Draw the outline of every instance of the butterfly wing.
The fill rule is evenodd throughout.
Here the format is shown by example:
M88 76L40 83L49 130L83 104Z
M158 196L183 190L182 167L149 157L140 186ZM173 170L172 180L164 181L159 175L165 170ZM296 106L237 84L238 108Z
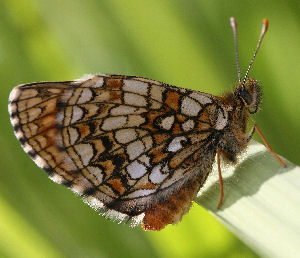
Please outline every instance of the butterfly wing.
M132 217L135 225L144 217L144 229L160 229L167 224L178 222L188 210L192 200L205 180L214 160L217 132L225 127L227 120L226 113L217 103L217 99L212 95L176 87L140 77L109 75L93 75L76 81L34 83L17 86L10 95L9 110L16 136L22 144L23 149L28 153L38 166L45 170L53 181L66 186L83 197L92 207L120 220Z

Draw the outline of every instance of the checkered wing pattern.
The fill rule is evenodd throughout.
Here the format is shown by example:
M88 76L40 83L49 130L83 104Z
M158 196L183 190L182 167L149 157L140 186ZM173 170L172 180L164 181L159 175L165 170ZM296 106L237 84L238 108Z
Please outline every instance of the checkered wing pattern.
M226 112L218 104L217 98L205 93L179 88L155 81L138 77L111 75L92 75L75 81L34 83L16 86L10 95L9 110L15 133L23 148L31 157L39 167L46 171L52 180L67 187L84 198L91 206L108 216L121 220L132 219L134 225L143 220L144 229L160 229L170 223L177 223L188 210L192 200L205 180L210 169L216 152L216 132L224 128L227 122Z

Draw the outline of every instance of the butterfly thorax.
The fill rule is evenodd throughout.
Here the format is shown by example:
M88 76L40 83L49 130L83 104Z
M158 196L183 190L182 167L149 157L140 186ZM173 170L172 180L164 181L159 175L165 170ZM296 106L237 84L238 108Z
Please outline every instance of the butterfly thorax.
M245 149L248 142L248 136L246 132L247 126L247 118L249 114L257 113L261 98L261 93L260 88L258 82L254 79L248 79L244 86L240 83L235 89L233 93L226 93L224 97L224 103L226 103L228 112L228 125L224 129L219 146L224 152L228 154L227 157L230 161L235 162L238 154Z

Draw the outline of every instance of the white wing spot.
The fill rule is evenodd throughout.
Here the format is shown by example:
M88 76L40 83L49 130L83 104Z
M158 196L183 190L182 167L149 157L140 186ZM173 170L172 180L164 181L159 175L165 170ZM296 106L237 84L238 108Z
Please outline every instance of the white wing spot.
M155 192L157 190L153 189L155 190L138 190L131 193L126 196L128 198L135 198L143 196L147 196Z
M159 165L155 166L152 170L152 171L150 175L149 174L149 179L155 184L160 183L169 175L167 174L162 174L161 171L161 166L163 165Z
M77 102L79 104L85 103L90 101L92 98L92 91L90 89L86 88L84 88L81 93L81 95Z
M131 127L137 127L144 123L145 122L145 118L139 115L129 115L128 117L128 121L126 125L126 126Z
M193 129L194 127L194 121L192 120L189 120L185 121L182 125L183 130L185 131L189 131Z
M148 91L148 84L144 82L132 80L124 80L124 85L123 87L124 91L127 91L143 95L147 95Z
M137 135L135 130L133 129L120 129L122 130L118 130L115 135L116 139L119 143L123 144L127 143L136 139Z
M32 98L38 95L38 91L34 89L26 89L20 92L21 94L20 93L18 101L19 100L24 100L22 99ZM18 88L17 91L19 91ZM16 92L15 94L17 94Z
M175 119L173 114L172 116L170 116L163 118L160 122L161 129L162 128L166 130L170 130L173 125Z
M215 125L215 129L217 130L221 130L227 125L228 119L228 114L224 109L224 114L223 113L221 109L218 110L218 115ZM224 115L225 114L225 117Z
M103 77L99 77L99 78L96 83L93 87L94 88L102 87L104 82Z
M201 104L203 105L207 104L212 103L212 101L209 97L204 95L203 93L198 93L194 92L189 95L189 96L196 100Z
M76 151L81 158L82 163L84 166L88 165L93 156L93 149L91 145L89 144L78 144L80 145L75 145L74 147Z
M168 151L171 152L177 152L179 150L183 147L182 142L188 140L183 136L179 136L181 137L175 137L171 142L168 147Z
M166 89L160 86L152 85L151 88L150 95L151 93L151 98L159 102L162 102L163 100L163 93Z
M129 144L127 147L127 152L129 156L129 159L132 160L136 158L142 154L145 150L144 144L140 140Z
M133 162L129 165L127 166L127 170L131 177L131 178L136 179L141 177L147 172L146 167L142 164L136 161Z
M83 115L83 110L80 108L76 106L74 106L72 112L72 118L71 123L73 123L81 119Z
M125 93L124 96L124 100L125 104L136 106L140 106L142 107L147 105L147 102L145 97L132 93Z
M70 138L70 144L73 145L74 145L77 140L79 136L79 135L76 129L72 127L70 127L69 126L68 131Z
M124 116L120 116L118 117L109 117L104 120L102 127L103 130L108 131L116 129L121 128L126 124L126 117Z
M185 114L189 116L197 116L201 108L200 104L198 103L194 100L188 97L184 97L182 101L181 108L182 113Z

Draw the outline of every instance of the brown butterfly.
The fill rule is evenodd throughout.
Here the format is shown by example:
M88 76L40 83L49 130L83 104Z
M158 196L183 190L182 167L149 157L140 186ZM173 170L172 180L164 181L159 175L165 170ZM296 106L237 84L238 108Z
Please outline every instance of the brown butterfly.
M248 79L248 74L268 26L268 21L264 19L262 30L256 50L242 82L241 79L238 58L236 21L231 17L231 23L234 33L239 81L233 93L226 93L222 98L205 93L173 86L156 81L139 77L116 75L91 75L78 80L58 82L43 82L20 85L13 89L9 98L9 112L16 136L21 143L24 150L28 153L38 166L45 170L52 180L67 187L84 198L86 202L101 213L118 220L131 220L133 226L142 222L144 230L160 230L168 224L176 224L189 209L192 201L210 173L216 155L221 189L219 207L223 202L223 185L220 164L221 153L231 162L235 162L239 153L245 149L254 132L257 131L266 145L282 166L286 166L272 150L256 125L246 134L247 119L249 115L257 112L261 97L260 87L256 79Z

